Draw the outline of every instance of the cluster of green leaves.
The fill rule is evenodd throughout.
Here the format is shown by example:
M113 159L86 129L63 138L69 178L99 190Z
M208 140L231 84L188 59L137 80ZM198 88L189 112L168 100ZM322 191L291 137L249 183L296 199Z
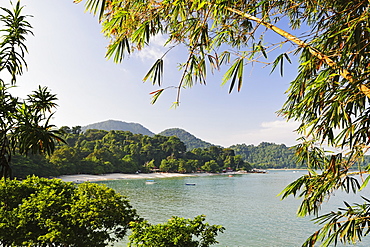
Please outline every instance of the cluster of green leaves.
M86 5L88 10L98 15L103 25L103 32L112 41L108 47L107 56L117 62L121 62L125 55L142 48L149 44L152 38L157 35L167 34L168 39L166 44L170 46L167 52L155 62L143 80L150 80L155 84L162 85L163 63L164 56L171 50L173 46L183 45L189 50L188 57L179 66L183 72L178 87L179 91L182 87L190 87L196 83L205 84L208 73L217 70L223 65L230 65L223 79L223 84L230 82L230 91L237 87L240 91L243 81L243 70L245 63L252 62L253 56L259 54L267 57L266 50L262 40L255 41L251 36L257 27L250 21L228 10L228 5L238 8L250 7L250 12L255 12L259 9L269 8L267 0L262 4L252 1L246 3L242 1L154 1L123 1L87 0ZM229 50L217 51L226 47L227 45L245 50L241 51ZM164 89L153 92L154 103ZM175 103L179 104L179 95ZM82 2L80 0L74 2Z
M86 183L78 185L56 179L50 179L34 177L29 177L23 181L15 180L0 180L0 243L5 246L106 246L111 242L117 241L123 238L129 228L129 222L139 220L135 211L130 205L127 199L109 188L101 185Z
M60 175L84 173L93 174L100 174L116 172L125 173L134 173L138 171L145 172L156 171L190 173L198 171L217 172L230 168L234 170L239 169L251 170L250 164L244 162L241 156L235 155L234 151L230 149L213 146L207 149L195 149L191 151L186 151L184 143L174 136L167 137L158 135L151 137L126 131L120 131L88 130L81 134L78 128L73 128L75 132L66 133L63 137L69 145L58 145L52 155L45 157L38 155L30 155L26 157L18 155L14 157L13 164L14 175L18 177L25 177L31 174L42 176L56 176ZM63 130L71 128L63 127Z
M345 208L341 208L336 212L331 212L323 215L315 219L316 223L324 225L324 227L313 234L309 237L303 245L303 247L309 246L313 246L316 241L323 241L323 246L328 246L332 243L336 244L340 241L344 243L355 244L359 241L370 232L370 227L368 219L369 215L370 207L370 200L363 198L365 203L361 204L357 203L353 205L351 205L344 201Z
M218 243L215 239L217 235L225 230L221 225L210 225L204 222L205 216L201 215L191 219L186 219L178 217L173 217L163 224L152 225L146 221L135 222L131 222L132 233L129 237L130 241L129 246L155 247L206 247Z
M17 76L23 74L23 68L27 66L24 58L27 48L24 43L28 34L32 34L30 25L26 19L28 17L21 14L22 8L18 2L12 10L1 8L4 14L0 15L0 21L3 26L0 47L0 72L7 72L10 76L10 83L0 78L0 173L0 177L7 177L11 176L11 170L10 163L14 153L26 154L31 153L45 153L50 155L54 150L56 141L62 141L56 128L49 123L52 116L51 109L57 106L55 102L57 100L56 95L50 93L49 89L40 86L24 100L18 98L13 96L9 93L9 89L15 85Z

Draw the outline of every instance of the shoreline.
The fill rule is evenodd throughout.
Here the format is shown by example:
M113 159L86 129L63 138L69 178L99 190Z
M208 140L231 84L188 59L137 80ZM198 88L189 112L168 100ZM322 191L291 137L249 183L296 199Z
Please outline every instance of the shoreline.
M119 173L101 174L99 175L85 174L62 175L54 178L59 179L65 182L71 182L78 183L87 182L106 181L113 180L136 179L151 179L149 180L156 179L166 178L183 177L190 177L207 176L224 175L247 174L249 173L244 172L237 172L215 173L174 173L158 172L153 173L143 173L133 174ZM305 169L266 169L266 171L293 170L291 171L298 170L307 170Z
M273 170L278 171L282 171L280 170L284 171L286 170L287 171L302 170L309 170L306 168L269 168L265 170L270 171L268 170L275 171Z
M161 178L184 177L205 176L218 175L222 175L215 173L194 173L190 174L172 173L142 173L134 174L114 173L109 174L95 175L86 174L66 175L62 175L55 178L60 179L65 182L73 182L77 183L88 182L105 181L112 180L135 179L157 179Z

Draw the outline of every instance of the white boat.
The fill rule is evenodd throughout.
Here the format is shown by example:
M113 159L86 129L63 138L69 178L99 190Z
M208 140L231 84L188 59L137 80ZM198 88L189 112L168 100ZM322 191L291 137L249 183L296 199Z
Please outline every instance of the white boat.
M157 183L153 180L146 180L145 184L154 184Z

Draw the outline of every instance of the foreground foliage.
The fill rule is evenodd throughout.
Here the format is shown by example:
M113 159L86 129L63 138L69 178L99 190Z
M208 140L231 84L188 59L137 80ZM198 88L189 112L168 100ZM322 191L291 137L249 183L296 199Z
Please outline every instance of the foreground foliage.
M206 247L218 243L215 239L217 235L225 230L221 225L210 225L204 222L205 218L204 216L198 216L193 219L187 219L176 217L171 218L166 223L154 225L149 224L147 221L137 222L131 222L132 229L132 233L129 237L130 241L129 246L156 247Z
M59 180L34 177L29 177L23 181L13 180L0 180L0 243L4 246L67 246L90 247L106 246L111 242L117 241L123 238L129 228L129 222L138 220L135 210L130 205L127 199L111 189L101 185L86 183L77 185Z
M325 0L312 1L306 0L291 1L265 0L242 1L236 0L171 0L161 1L87 0L87 9L97 15L103 27L103 32L111 41L106 56L120 62L128 54L149 45L154 36L164 34L170 51L173 46L183 45L189 54L180 65L182 74L176 87L179 92L185 87L190 87L196 83L205 83L209 68L213 70L228 66L223 78L223 83L230 83L230 92L235 89L240 90L243 83L243 76L246 65L260 63L272 66L272 71L279 67L281 75L284 69L284 62L292 62L291 56L299 55L297 77L292 81L287 93L287 100L279 113L287 119L297 121L301 124L297 131L302 137L296 153L299 161L311 169L310 173L288 186L283 193L283 198L293 194L304 198L298 215L318 214L321 205L335 190L342 189L348 192L356 192L368 184L369 178L363 175L370 172L370 166L363 169L359 166L364 155L368 151L370 142L370 80L370 55L370 2L366 0L343 1ZM318 240L323 240L323 246L338 242L355 243L368 233L370 221L366 210L352 210L359 207L345 204L344 211L345 218L323 215L319 220L325 226L306 241L305 245L314 246ZM166 53L157 60L144 78L162 86L163 60ZM153 103L166 89L172 87L166 87L153 92ZM326 145L339 150L335 152L325 152L321 145ZM277 54L275 49L281 46L285 50ZM270 31L282 37L279 41ZM366 198L362 207L370 204ZM179 93L175 105L180 104ZM323 173L314 173L318 168ZM305 29L301 34L300 28Z

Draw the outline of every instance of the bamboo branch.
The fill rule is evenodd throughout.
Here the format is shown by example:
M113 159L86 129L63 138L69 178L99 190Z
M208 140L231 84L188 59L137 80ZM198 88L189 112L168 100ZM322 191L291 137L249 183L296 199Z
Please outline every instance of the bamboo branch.
M337 63L335 62L326 55L321 52L315 48L306 43L302 40L291 34L281 29L274 25L254 16L236 9L229 7L225 7L225 9L248 19L256 22L262 25L294 43L301 47L308 49L312 55L324 61L327 65L336 70L339 70L339 74L344 78L348 80L350 83L354 83L356 81L352 75L348 70L337 65ZM370 89L362 83L358 88L358 89L370 99ZM210 4L212 3L207 3Z

